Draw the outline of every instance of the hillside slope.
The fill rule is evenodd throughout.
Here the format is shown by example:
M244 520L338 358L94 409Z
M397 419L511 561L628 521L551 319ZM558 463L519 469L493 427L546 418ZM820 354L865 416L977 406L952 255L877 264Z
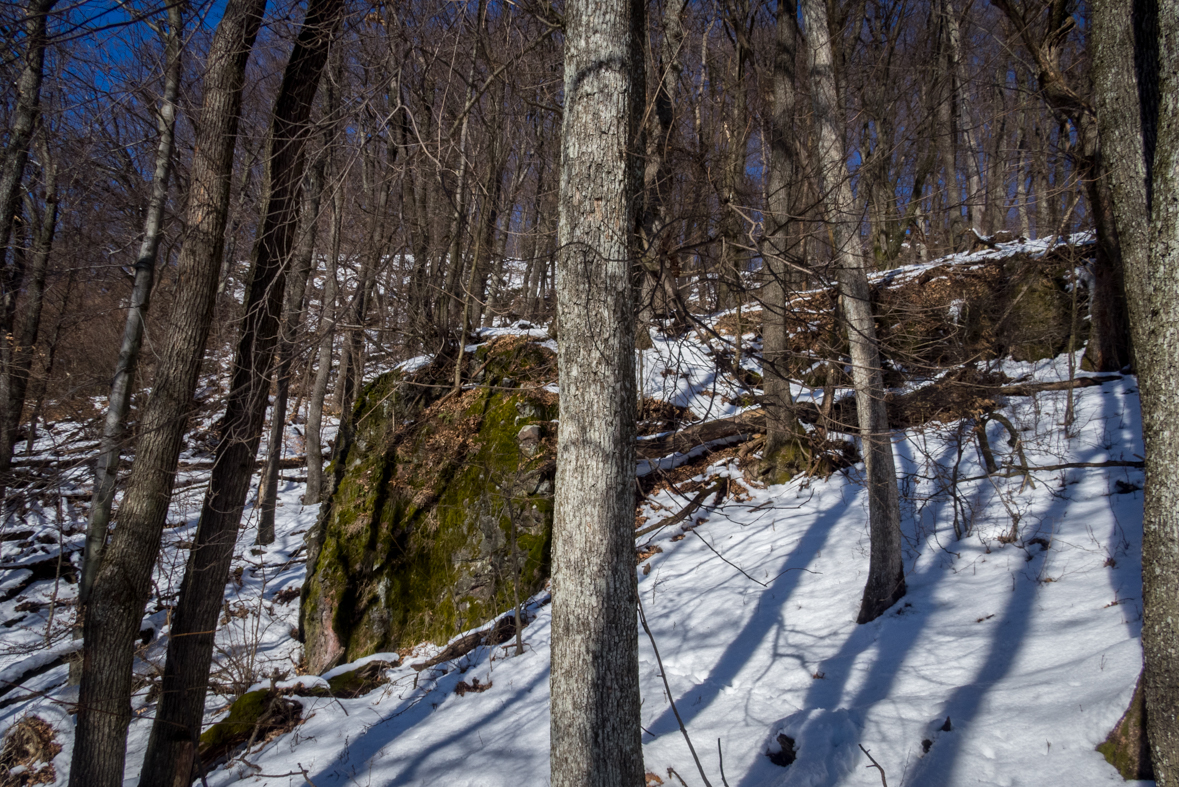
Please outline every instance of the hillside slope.
M1120 784L1123 780L1095 749L1125 710L1140 669L1142 450L1136 379L1114 375L1105 382L1074 389L1074 422L1064 427L1068 390L1013 392L994 401L998 414L984 425L999 472L987 475L971 417L947 417L893 433L901 485L907 596L881 619L859 627L854 622L868 560L867 510L861 467L765 488L747 481L737 449L720 447L691 464L682 455L644 466L668 471L651 483L637 520L645 529L681 511L703 489L715 488L687 518L638 538L637 577L650 637L640 631L643 744L651 784L704 784L676 719L682 719L708 781L714 785L877 785L884 771L890 785ZM550 598L544 591L527 603L522 654L499 636L467 637L376 657L379 683L357 683L357 697L340 690L339 676L364 664L342 666L323 676L296 676L301 647L294 638L304 533L314 524L317 506L300 506L301 484L289 480L282 487L275 545L255 549L249 525L241 535L219 635L218 669L207 706L209 723L222 719L233 695L273 686L301 705L299 724L260 733L207 774L208 785L547 785ZM72 546L79 513L68 501L59 519L52 505L32 512L24 539L3 541L1 588L17 589L0 606L5 632L0 678L22 685L0 695L0 728L36 713L56 730L55 784L64 784L71 743L70 693L54 657L71 646L59 633L73 587L19 567L38 547L41 564ZM659 341L643 356L644 392L713 419L742 411L745 387L715 363L717 336L703 330ZM176 586L199 504L180 495L157 578L160 594L148 614L126 784L134 786L152 715L152 687L166 640L168 595ZM1015 381L1051 383L1069 378L1067 356L1037 362L997 361L987 370ZM785 767L782 747L789 739L797 759Z

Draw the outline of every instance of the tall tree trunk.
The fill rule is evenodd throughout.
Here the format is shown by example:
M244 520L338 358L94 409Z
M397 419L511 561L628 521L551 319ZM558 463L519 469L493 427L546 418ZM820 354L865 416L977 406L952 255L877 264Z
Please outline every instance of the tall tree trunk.
M1027 119L1027 113L1025 109L1020 113L1021 117L1018 141L1015 179L1015 197L1019 223L1019 231L1021 236L1025 238L1031 238L1031 226L1029 216L1029 202L1027 186L1028 175L1027 170L1027 165L1029 161L1028 148Z
M951 84L950 99L957 134L961 134L965 156L965 176L967 191L966 199L970 226L977 231L983 231L985 196L983 192L979 159L980 151L964 93L966 80L965 67L962 61L960 27L956 10L952 0L941 0L946 35L948 76Z
M748 239L741 236L744 225L739 203L745 176L749 121L746 79L747 65L752 56L752 46L747 36L748 0L727 0L727 12L736 44L736 50L730 88L732 105L723 120L725 142L723 171L721 177L721 213L719 231L721 243L721 257L718 281L717 309L728 309L740 305L744 300L743 268L747 257L744 247L748 245Z
M181 4L169 5L167 28L164 41L166 67L163 92L157 114L158 140L152 186L145 217L143 237L134 268L134 281L121 346L112 381L107 413L96 463L95 478L79 592L79 603L84 606L88 601L106 541L120 461L120 452L127 438L125 430L154 279L155 268L162 235L162 222L172 165L177 100L181 76L183 45L183 22Z
M43 78L45 53L48 41L47 28L48 15L58 0L29 0L25 12L25 47L22 56L23 63L16 87L17 97L0 164L0 256L0 317L0 338L12 334L16 300L25 274L25 257L14 252L10 261L7 256L15 222L22 201L21 186L31 145L40 113L40 95ZM15 419L19 422L20 412L12 413L15 406L6 384L0 392L0 506L2 506L16 433L8 434L6 425Z
M28 157L29 147L32 141L40 111L40 94L43 77L45 52L48 41L47 28L48 15L58 0L29 0L25 13L25 47L22 57L23 64L17 84L17 96L11 124L3 151L0 170L0 248L7 250L12 228L21 200L20 187Z
M787 326L787 296L803 289L807 280L801 235L798 221L800 188L799 148L795 131L796 101L796 65L799 33L796 0L780 0L776 19L776 44L773 67L773 105L770 123L770 157L767 178L767 233L763 254L769 278L763 289L763 370L767 434L764 456L770 462L783 447L797 439L798 420L794 415L786 364L789 354Z
M637 333L637 345L642 349L652 347L649 330L656 313L665 315L674 304L673 295L677 267L666 252L670 245L668 229L668 212L673 173L671 154L673 144L679 81L683 70L682 53L684 40L683 17L686 7L684 0L665 0L657 72L658 82L653 96L652 109L647 115L642 201L639 207L641 214L638 221L642 253L639 259L639 294ZM684 316L676 313L676 323L683 322Z
M491 137L487 154L487 174L480 190L484 196L482 202L472 255L471 266L462 295L463 308L459 327L457 355L454 378L454 389L461 388L465 343L472 328L479 326L486 279L493 251L492 247L498 222L498 207L502 192L505 163L503 132L503 114L493 109L487 123L487 132ZM491 90L491 107L502 107L503 90L501 86Z
M325 163L322 155L317 158L309 174L303 210L302 237L293 257L284 299L282 324L280 330L278 353L278 364L275 374L275 399L272 407L267 460L259 485L259 522L256 543L264 546L274 542L279 467L283 452L286 415L296 334L303 315L305 291L312 266Z
M963 220L961 214L962 194L957 163L959 144L957 129L958 125L954 90L956 79L950 51L948 18L953 14L952 9L947 9L948 0L938 0L936 5L938 24L937 62L939 77L935 91L937 97L935 110L937 147L943 174L943 191L944 207L949 213L946 229L948 235L946 244L951 251L958 251Z
M343 189L337 178L333 178L334 185L330 218L330 234L325 274L325 284L321 302L321 314L317 330L319 341L316 353L316 372L308 400L308 414L306 430L308 480L303 502L307 505L318 504L323 498L323 456L322 417L332 366L332 354L340 308L337 276L340 253L343 209ZM333 87L328 82L328 105L332 106ZM333 175L337 174L337 168L333 167Z
M470 166L469 162L470 118L472 114L468 111L463 113L459 135L458 158L458 167L453 199L453 208L450 239L445 271L442 296L438 304L438 330L440 336L449 336L451 329L451 316L462 303L459 293L464 279L463 237L466 232L467 214L469 208L468 181ZM477 57L473 52L466 81L467 88L465 105L470 105L475 99L475 80ZM478 28L483 29L487 0L479 0L476 15ZM463 338L459 338L458 363L461 364ZM438 177L442 183L442 171Z
M5 348L4 357L5 362L0 381L0 397L5 403L4 413L5 419L0 425L0 440L4 441L5 456L11 458L15 445L25 403L29 377L33 364L40 327L48 265L58 220L58 197L56 189L56 166L48 150L48 144L44 143L39 153L43 175L44 204L39 213L30 195L25 195L26 209L31 225L32 236L22 309L8 339L10 346Z
M325 286L318 329L319 342L316 352L316 371L308 398L308 413L306 431L308 481L303 501L305 505L314 505L323 499L323 454L322 417L332 366L332 353L336 331L336 317L338 293L336 256L329 253L325 275ZM338 251L338 244L328 244L333 247ZM338 236L334 229L332 234Z
M635 375L632 279L634 196L641 181L640 162L633 158L644 96L642 66L645 3L633 0L572 0L566 5L565 106L563 118L558 256L559 377L561 390L553 549L553 591L551 773L553 787L638 787L643 784L637 649L637 587L633 553Z
M264 422L270 376L284 296L286 272L295 235L312 105L331 44L342 17L345 0L311 0L287 66L274 108L267 157L268 193L253 253L244 320L235 360L226 410L218 426L221 438L172 622L161 693L141 775L140 787L180 787L191 783L195 742L201 726L218 614Z
M871 548L869 574L858 619L859 624L874 620L905 593L900 534L898 491L885 402L879 351L872 312L866 266L857 231L858 223L845 157L832 58L824 0L803 0L802 6L807 34L811 90L819 148L819 183L830 232L837 271L841 306L846 319L860 431L867 474Z
M1157 139L1151 139L1152 125L1150 108L1142 113L1146 160L1152 163L1148 202L1151 208L1149 321L1138 334L1147 345L1142 366L1151 368L1143 389L1143 423L1147 469L1144 514L1143 572L1145 687L1149 733L1157 782L1160 787L1179 785L1179 666L1174 647L1179 637L1179 432L1174 426L1179 420L1179 251L1179 8L1172 2L1157 3L1157 40L1158 90ZM1140 36L1150 30L1148 3L1140 3L1137 30ZM1139 76L1149 78L1150 52L1139 54ZM1143 91L1140 84L1144 106L1150 107L1149 85ZM1131 285L1131 292L1140 292L1147 286L1140 282Z
M1175 196L1179 191L1179 7L1150 0L1098 0L1093 7L1093 72L1099 128L1122 253L1141 396L1146 467L1143 555L1143 686L1146 702L1146 722L1156 783L1162 787L1179 786L1179 668L1173 648L1179 634L1179 433L1173 428L1179 416L1179 296L1179 206Z
M158 553L183 436L204 351L222 259L234 151L240 113L245 66L259 29L266 0L229 0L208 56L198 136L191 167L189 203L186 210L188 235L178 261L179 288L149 400L144 411L131 479L116 518L117 523L83 613L85 643L70 787L122 787L126 732L130 720L131 668L134 645L150 589L151 573Z

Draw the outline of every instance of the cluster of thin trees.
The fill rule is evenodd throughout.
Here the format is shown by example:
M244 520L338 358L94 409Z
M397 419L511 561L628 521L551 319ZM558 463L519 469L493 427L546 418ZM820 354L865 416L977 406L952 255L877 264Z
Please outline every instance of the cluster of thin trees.
M266 8L265 0L229 0L215 21L209 4L74 4L32 0L0 9L0 118L6 131L0 170L0 336L0 478L9 511L22 504L11 463L20 438L32 445L44 406L101 395L105 404L80 593L81 685L71 785L121 785L130 712L131 661L200 375L226 367L230 383L215 437L215 463L173 619L162 691L140 784L187 784L194 770L218 610L269 407L272 452L262 477L260 542L273 539L274 493L288 410L305 420L309 503L331 488L323 472L325 410L347 413L367 368L422 352L454 357L457 387L468 333L499 321L558 319L563 387L554 565L554 744L568 784L633 782L638 735L632 479L635 347L649 343L652 327L683 328L695 312L759 303L764 312L768 454L797 435L786 382L785 303L790 292L833 281L847 331L871 496L872 565L859 619L872 620L903 594L895 479L866 273L1011 236L1051 236L1094 225L1099 243L1092 279L1089 361L1100 370L1130 363L1128 318L1143 326L1167 307L1153 302L1147 236L1175 223L1149 186L1175 178L1143 122L1141 162L1117 155L1101 118L1121 113L1159 78L1174 77L1144 34L1127 39L1148 53L1092 62L1097 10L1072 0L784 0L500 2L309 0ZM1136 331L1137 360L1174 366ZM1113 111L1100 102L1102 77L1121 90ZM1165 377L1146 376L1143 395L1165 394ZM605 748L581 753L590 737Z

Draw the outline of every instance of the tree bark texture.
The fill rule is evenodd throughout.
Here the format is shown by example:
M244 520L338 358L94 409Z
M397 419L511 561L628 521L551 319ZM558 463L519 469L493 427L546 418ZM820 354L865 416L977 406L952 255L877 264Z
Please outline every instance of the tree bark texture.
M857 216L846 164L830 43L827 37L827 15L824 0L803 0L812 94L819 147L819 184L827 217L838 274L840 301L848 332L854 386L867 475L871 550L869 572L858 620L861 624L875 619L905 593L899 521L898 490L886 411L879 350L871 308L866 262L859 244Z
M70 773L70 787L122 787L126 732L130 719L131 669L133 649L150 589L151 572L158 553L186 423L205 346L221 266L234 151L240 112L245 66L260 26L265 0L230 0L218 26L208 58L198 136L191 166L189 202L186 211L188 234L177 264L180 286L154 379L152 394L144 411L131 478L88 603L83 611L85 644L75 742Z
M1179 417L1179 175L1179 8L1173 3L1103 0L1094 4L1094 77L1098 98L1098 122L1111 175L1115 219L1121 240L1142 406L1146 469L1144 500L1143 581L1144 616L1142 633L1147 724L1156 783L1162 787L1179 785L1179 549L1179 432L1173 427Z
M285 279L295 235L312 105L330 45L336 34L344 7L344 0L311 0L285 72L273 113L268 156L269 193L254 250L243 325L233 368L231 388L219 430L221 438L172 623L161 693L141 775L140 787L179 787L190 784L194 758L193 742L201 727L217 620L262 430L285 290Z
M162 223L172 165L177 99L180 85L183 47L183 19L180 3L169 7L165 49L166 69L163 92L157 115L159 136L151 191L144 222L144 233L134 268L134 282L119 355L112 380L107 413L96 463L95 482L88 525L82 575L79 588L79 603L84 605L88 600L105 546L119 467L121 450L127 438L125 425L133 391L162 233Z
M551 770L553 787L638 787L643 784L637 646L637 586L633 547L635 378L632 274L635 216L633 196L642 180L637 145L644 82L642 75L643 4L634 0L574 0L566 5L565 100L562 135L558 265L559 374L561 393L553 552L553 635L551 693Z
M764 455L768 460L795 437L797 420L793 414L787 363L789 357L786 313L788 293L801 291L807 285L803 254L803 239L798 222L800 183L799 150L795 128L796 102L796 66L798 42L797 5L794 0L781 0L778 10L773 77L773 106L770 121L770 154L767 189L766 242L763 256L769 278L762 290L764 387L767 433Z
M1145 383L1142 388L1144 437L1147 463L1144 507L1143 590L1144 609L1143 640L1148 728L1156 780L1160 787L1179 785L1179 431L1175 426L1179 419L1179 5L1172 2L1158 2L1158 33L1159 94L1157 140L1153 150L1151 190L1150 308L1146 328Z

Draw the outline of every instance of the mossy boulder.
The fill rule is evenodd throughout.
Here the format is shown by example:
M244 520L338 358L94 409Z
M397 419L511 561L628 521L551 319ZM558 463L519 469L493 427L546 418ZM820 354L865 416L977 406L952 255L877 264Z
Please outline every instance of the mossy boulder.
M352 414L352 443L342 451L339 484L322 512L315 539L317 545L304 592L301 616L308 666L315 672L377 652L392 651L424 641L443 641L492 617L541 588L549 575L555 445L556 395L542 388L556 373L553 353L518 336L482 348L470 362L479 388L441 397L424 407L409 405L418 388L431 385L420 378L386 374L365 387Z
M207 769L228 758L234 750L253 741L263 741L294 728L300 722L303 704L283 696L282 692L271 689L260 689L239 696L233 703L226 718L213 725L200 736L200 752L202 762Z

